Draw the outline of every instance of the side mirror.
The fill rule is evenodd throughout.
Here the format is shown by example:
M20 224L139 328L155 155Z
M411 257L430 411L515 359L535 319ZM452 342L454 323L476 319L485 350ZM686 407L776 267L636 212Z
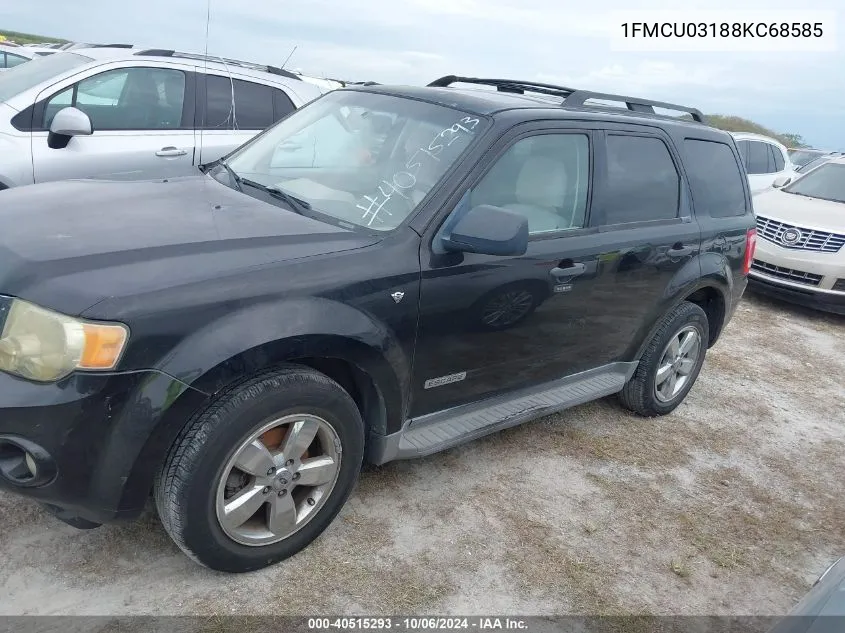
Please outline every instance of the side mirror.
M775 188L782 188L788 184L792 181L792 177L786 176L782 176L775 179L772 186Z
M93 127L90 119L88 115L82 111L74 107L67 107L58 111L53 118L50 128L48 139L48 144L51 148L58 149L66 147L68 143L73 136L85 136L93 134Z
M526 253L528 240L528 222L524 216L490 205L482 205L472 209L457 222L449 235L441 238L443 247L448 251L457 252L468 252L504 256L518 256Z

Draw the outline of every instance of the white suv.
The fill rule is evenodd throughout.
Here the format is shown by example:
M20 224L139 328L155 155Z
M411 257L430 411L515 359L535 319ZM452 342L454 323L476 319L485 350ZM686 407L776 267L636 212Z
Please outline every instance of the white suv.
M0 74L0 189L60 179L96 177L140 179L190 174L195 166L218 159L286 115L327 91L283 69L164 50L92 48L40 57Z
M738 132L732 133L745 165L752 194L755 194L770 188L776 179L783 178L794 178L796 175L794 166L790 160L787 148L776 140L762 135L751 133Z

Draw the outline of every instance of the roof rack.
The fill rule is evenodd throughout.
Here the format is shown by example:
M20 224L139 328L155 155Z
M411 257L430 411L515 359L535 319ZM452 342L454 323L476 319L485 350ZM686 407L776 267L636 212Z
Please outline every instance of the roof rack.
M704 123L704 115L700 110L681 105L607 93L601 93L536 82L517 80L472 78L449 75L440 78L427 85L431 87L446 87L454 83L465 83L495 86L497 91L521 94L531 92L561 97L563 106L584 107L587 100L594 99L623 102L630 111L655 114L655 107L673 110L690 114L695 122Z
M184 53L169 49L144 49L133 54L143 56L167 57L221 63L225 65L229 65L256 70L292 79L301 80L301 77L294 73L277 67L238 60L229 59L216 56L190 53Z

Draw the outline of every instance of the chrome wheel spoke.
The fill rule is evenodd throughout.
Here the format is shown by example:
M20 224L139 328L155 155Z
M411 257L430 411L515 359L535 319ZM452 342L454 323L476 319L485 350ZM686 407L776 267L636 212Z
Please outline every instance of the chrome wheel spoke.
M693 368L695 365L695 361L690 358L685 358L680 361L678 368L678 373L682 376L687 376L691 373Z
M690 353L697 340L698 336L695 332L689 331L682 335L679 347L678 354L680 356L685 356Z
M668 393L667 395L671 398L676 393L677 379L678 377L676 372L672 372L669 377L667 381L667 389Z
M234 465L242 471L257 477L262 477L268 475L270 470L275 467L272 455L260 439L256 439L240 451L236 458Z
M309 420L299 420L292 424L286 439L282 448L282 454L285 460L299 459L308 448L315 438L319 427L315 421Z
M666 363L661 365L657 372L656 377L656 385L659 386L663 384L670 376L673 372L673 367L671 363Z
M258 510L267 500L267 496L263 491L263 486L256 485L247 487L240 491L231 498L225 501L224 506L224 515L221 519L221 523L224 523L227 528L234 529L240 527L254 515Z
M679 353L679 348L680 344L679 343L678 337L677 335L672 338L669 344L668 348L668 352L671 358L673 359L677 357Z
M269 502L269 507L267 511L267 528L272 534L284 537L291 533L296 526L297 520L297 509L294 501L292 495L288 494L284 496L280 496L273 494Z
M322 456L303 460L297 472L299 479L294 483L301 486L320 486L331 482L335 477L337 469L337 464L330 456Z

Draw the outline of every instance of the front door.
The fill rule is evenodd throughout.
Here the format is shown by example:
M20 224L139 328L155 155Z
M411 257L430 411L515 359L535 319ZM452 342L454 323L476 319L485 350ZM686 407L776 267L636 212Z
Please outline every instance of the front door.
M193 76L180 70L166 68L130 67L106 71L89 77L51 94L40 95L34 114L39 120L33 122L32 147L35 182L94 177L140 179L192 174L194 161L193 98ZM55 149L48 147L48 128L58 110L73 105L87 114L92 121L93 135L72 137L66 147Z
M421 254L422 276L418 338L414 366L412 418L421 415L624 360L631 345L653 315L677 271L692 264L699 247L699 228L690 216L688 196L667 141L659 136L621 131L612 133L573 125L558 129L545 129L504 140L497 158L481 169L449 218L436 230L443 233L463 210L482 204L498 206L527 216L530 236L528 250L521 258L439 252L437 236L423 241Z

